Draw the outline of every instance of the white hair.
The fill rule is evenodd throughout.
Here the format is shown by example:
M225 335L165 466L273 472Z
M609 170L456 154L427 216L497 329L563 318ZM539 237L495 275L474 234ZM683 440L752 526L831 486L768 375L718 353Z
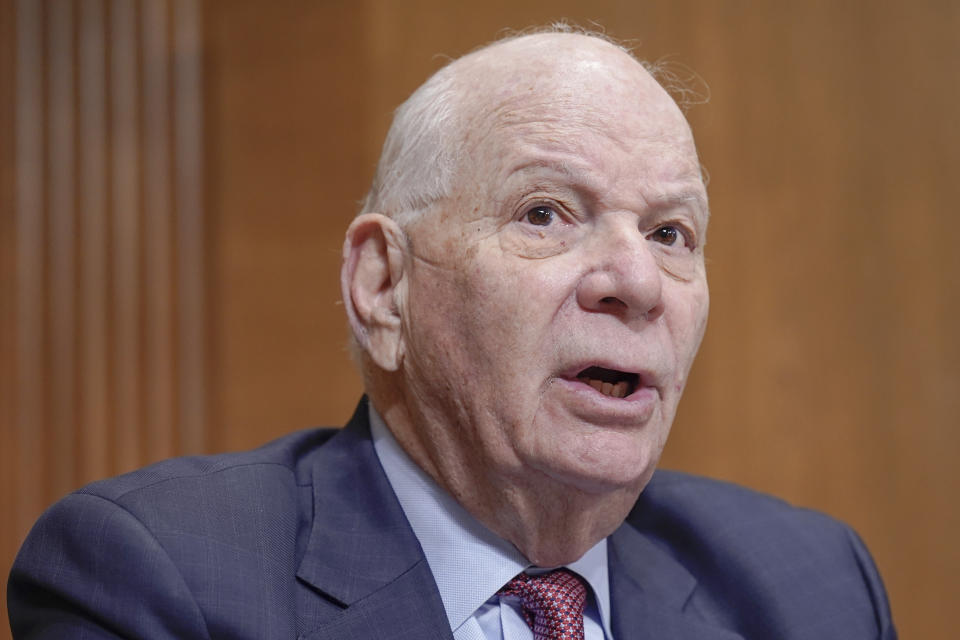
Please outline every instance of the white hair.
M435 73L395 110L392 124L386 137L373 181L360 213L376 211L394 219L402 226L432 204L450 195L454 174L462 144L461 112L456 103L458 97L456 75L450 63Z

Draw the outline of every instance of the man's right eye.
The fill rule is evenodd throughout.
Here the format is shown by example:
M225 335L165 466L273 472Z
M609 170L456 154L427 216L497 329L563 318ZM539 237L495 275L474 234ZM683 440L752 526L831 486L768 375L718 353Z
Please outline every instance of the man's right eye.
M551 207L542 205L540 206L536 206L527 211L526 216L526 220L531 224L537 226L548 226L553 222L555 215L554 211Z

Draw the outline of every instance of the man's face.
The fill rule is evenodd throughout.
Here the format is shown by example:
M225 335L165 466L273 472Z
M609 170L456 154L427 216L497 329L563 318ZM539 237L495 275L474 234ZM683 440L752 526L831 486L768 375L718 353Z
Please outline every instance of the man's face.
M496 109L477 109L467 147L469 154L453 197L435 206L407 228L410 245L403 296L404 372L411 400L417 407L427 454L443 475L457 475L483 486L554 480L590 492L643 487L657 463L706 323L708 295L703 256L708 210L695 149L687 125L670 99L634 62L614 56L612 69L597 68L596 59L565 67L562 73L521 76L497 97ZM490 92L478 87L478 103Z

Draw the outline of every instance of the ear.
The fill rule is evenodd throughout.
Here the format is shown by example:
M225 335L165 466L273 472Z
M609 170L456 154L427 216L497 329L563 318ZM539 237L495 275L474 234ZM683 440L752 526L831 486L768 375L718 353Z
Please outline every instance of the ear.
M398 305L399 288L403 275L404 252L406 244L404 233L394 221L380 214L368 213L355 218L346 232L341 273L341 290L349 322L355 337L362 349L367 352L376 364L387 371L396 371L402 362L403 350L400 309Z

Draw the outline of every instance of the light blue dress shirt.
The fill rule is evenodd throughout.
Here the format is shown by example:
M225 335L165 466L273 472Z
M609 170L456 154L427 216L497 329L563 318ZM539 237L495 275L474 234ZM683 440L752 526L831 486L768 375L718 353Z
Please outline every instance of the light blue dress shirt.
M517 574L525 570L531 573L549 570L533 568L525 557L510 543L498 537L473 517L413 462L400 447L379 415L370 405L370 423L375 449L389 481L420 543L438 587L455 640L532 640L532 632L524 620L518 597L497 596L497 591ZM602 540L576 561L566 566L587 580L592 590L585 612L585 640L612 640L610 629L610 603L606 540Z

